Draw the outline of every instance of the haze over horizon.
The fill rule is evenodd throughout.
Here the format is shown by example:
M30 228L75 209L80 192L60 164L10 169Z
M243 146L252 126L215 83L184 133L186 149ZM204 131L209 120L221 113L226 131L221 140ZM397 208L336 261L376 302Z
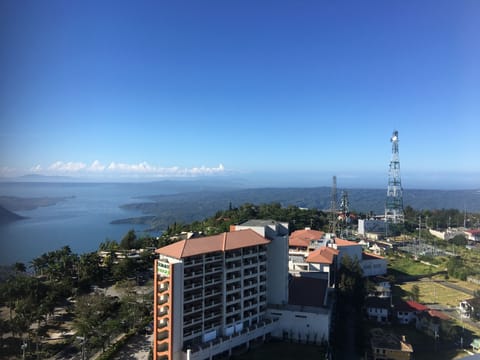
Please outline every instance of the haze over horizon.
M0 179L14 179L27 174L63 176L86 181L148 181L171 178L213 177L269 186L331 186L331 177L336 174L340 187L386 187L391 150L390 135L398 129L402 183L404 188L460 189L480 187L478 136L480 132L480 5L479 1L355 2L299 1L252 2L186 1L172 3L107 1L103 2L19 1L7 0L0 3Z

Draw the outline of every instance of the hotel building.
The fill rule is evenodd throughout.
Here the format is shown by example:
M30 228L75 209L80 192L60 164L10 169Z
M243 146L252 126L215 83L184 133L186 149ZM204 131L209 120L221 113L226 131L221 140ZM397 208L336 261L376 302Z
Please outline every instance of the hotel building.
M154 359L211 359L228 356L262 341L275 330L275 322L267 317L267 304L285 304L288 299L288 225L275 222L254 223L258 226L255 230L244 224L234 231L207 237L183 240L156 250L158 257L155 261L154 322Z

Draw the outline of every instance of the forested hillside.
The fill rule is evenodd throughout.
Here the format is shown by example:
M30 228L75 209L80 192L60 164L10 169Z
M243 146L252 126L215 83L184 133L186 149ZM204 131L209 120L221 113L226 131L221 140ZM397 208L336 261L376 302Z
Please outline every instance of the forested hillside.
M246 203L259 204L279 203L283 208L291 205L311 209L326 210L330 208L331 196L331 189L327 187L319 187L317 188L270 188L193 192L168 195L149 196L146 202L123 205L123 208L142 211L147 216L133 219L125 219L117 222L144 222L156 229L164 230L171 224L178 222L190 223L214 215L217 211L239 206ZM480 212L480 192L472 190L444 191L433 190L404 190L404 205L420 210L433 209L457 209L472 212ZM350 205L350 210L366 214L370 213L379 214L383 213L386 191L382 189L347 189ZM343 189L338 189L339 199Z

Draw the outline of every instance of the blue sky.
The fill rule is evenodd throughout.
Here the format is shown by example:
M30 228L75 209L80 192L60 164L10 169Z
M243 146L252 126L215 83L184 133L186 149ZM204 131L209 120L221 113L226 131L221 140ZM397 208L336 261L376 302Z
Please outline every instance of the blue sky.
M26 174L65 175L91 179L162 178L166 176L229 175L293 184L330 185L332 175L348 186L386 186L391 150L389 139L394 129L398 130L403 187L479 187L480 81L480 1L185 1L4 1L0 5L0 178Z

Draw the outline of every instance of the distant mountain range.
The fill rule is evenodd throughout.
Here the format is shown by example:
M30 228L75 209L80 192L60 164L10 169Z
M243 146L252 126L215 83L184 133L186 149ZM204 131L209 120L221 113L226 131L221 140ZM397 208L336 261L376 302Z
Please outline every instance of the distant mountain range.
M234 207L247 203L260 204L277 202L284 206L290 205L307 208L316 208L322 210L329 210L331 201L331 189L327 187L317 187L315 188L265 188L215 191L211 190L152 196L144 198L149 201L122 205L125 209L141 211L145 216L134 218L116 220L115 223L143 223L151 225L154 229L164 229L175 222L183 222L187 223L200 220L213 215L219 210L229 209L230 204ZM480 213L480 190L404 190L404 206L410 206L416 210L429 209L457 209ZM384 213L386 190L382 189L347 189L350 206L350 210L365 213L372 212L378 214ZM341 196L340 190L338 196L339 200Z

